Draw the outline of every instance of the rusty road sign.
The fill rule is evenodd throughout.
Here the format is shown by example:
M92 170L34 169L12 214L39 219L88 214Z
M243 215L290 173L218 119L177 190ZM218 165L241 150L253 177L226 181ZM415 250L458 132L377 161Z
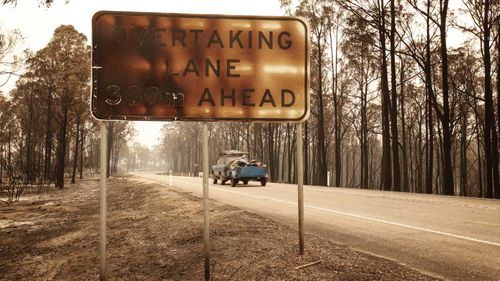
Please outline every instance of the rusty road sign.
M107 120L143 120L242 121L299 122L307 119L309 112L309 34L307 22L295 17L270 17L169 14L102 11L94 15L92 25L92 73L93 77L92 112L96 118Z

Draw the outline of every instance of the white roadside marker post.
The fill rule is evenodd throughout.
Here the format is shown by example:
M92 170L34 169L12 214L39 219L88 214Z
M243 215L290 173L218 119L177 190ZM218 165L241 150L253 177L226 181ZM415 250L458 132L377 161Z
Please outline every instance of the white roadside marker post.
M100 147L101 145L100 154L100 192L99 196L100 200L100 213L99 217L100 223L100 264L100 276L99 280L103 281L106 280L106 215L107 201L106 203L107 192L106 187L107 175L107 125L105 122L101 122L100 127L101 125L100 135L101 140Z

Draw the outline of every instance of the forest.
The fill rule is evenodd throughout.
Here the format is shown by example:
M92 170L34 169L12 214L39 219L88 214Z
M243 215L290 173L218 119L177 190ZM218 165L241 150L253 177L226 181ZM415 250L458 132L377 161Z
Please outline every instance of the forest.
M500 0L471 0L455 1L441 0L304 0L298 1L280 0L284 15L301 16L310 23L311 116L303 125L304 184L449 195L500 198L498 133L500 129ZM78 178L95 176L99 166L99 123L90 115L91 69L89 39L70 25L62 25L55 30L49 44L37 51L26 50L21 56L13 51L23 36L16 30L1 30L0 37L0 180L0 194L8 194L8 201L14 201L25 189L61 188ZM108 129L108 175L134 170L151 169L193 175L201 173L201 124L192 122L168 122L162 127L160 144L152 149L131 141L135 131L133 122L106 122ZM248 151L249 158L262 160L269 168L271 182L296 182L296 126L292 123L273 123L218 122L209 124L209 163L214 164L220 152L231 149ZM18 79L14 90L3 92L4 85L14 77ZM2 5L10 5L12 1L2 0Z
M498 151L500 73L499 69L500 29L500 1L476 0L450 1L442 0L298 1L280 0L286 15L300 16L309 19L311 34L311 116L304 125L305 184L450 195L500 198ZM251 158L260 159L269 165L271 181L295 183L295 156L296 130L294 124L238 123L212 123L209 130L210 164L216 160L219 152L229 149L247 150ZM191 123L171 123L164 126L162 134L163 141L158 148L165 157L159 162L168 170L196 174L201 170L200 133L202 125Z

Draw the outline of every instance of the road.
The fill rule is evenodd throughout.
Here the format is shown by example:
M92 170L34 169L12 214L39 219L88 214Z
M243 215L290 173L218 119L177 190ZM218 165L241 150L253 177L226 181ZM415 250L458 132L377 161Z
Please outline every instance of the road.
M434 276L452 280L500 280L500 200L401 193L381 191L311 186L304 186L305 208L305 231L351 246L356 249L393 260ZM248 186L240 185L233 188L229 185L213 185L210 180L210 198L228 204L252 211L289 225L297 225L297 185L270 183L265 187L256 182L250 182ZM176 188L202 196L202 179L190 177L173 177L172 185ZM165 185L169 185L169 176L150 174L139 174L144 180L156 182ZM305 246L307 250L307 239Z

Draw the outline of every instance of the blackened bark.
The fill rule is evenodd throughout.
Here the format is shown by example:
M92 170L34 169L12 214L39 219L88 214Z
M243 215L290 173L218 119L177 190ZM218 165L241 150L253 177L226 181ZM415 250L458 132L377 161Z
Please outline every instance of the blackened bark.
M498 145L496 126L494 111L492 87L491 70L490 38L491 34L491 29L489 17L490 13L490 0L485 0L484 4L483 27L483 57L485 81L484 85L485 109L484 140L486 163L486 177L487 197L491 197L500 198L500 191L498 171Z
M369 151L368 134L367 107L368 97L367 99L368 93L368 85L367 80L368 78L364 71L363 73L364 77L364 89L362 85L362 122L361 126L362 138L361 160L362 170L361 175L362 179L361 183L361 187L366 189L370 188L369 183Z
M304 124L304 139L303 143L304 155L304 184L306 185L310 183L309 180L309 152L308 131L308 121L305 121Z
M78 114L77 118L76 129L76 134L75 145L72 171L72 176L71 183L73 183L74 185L76 178L76 173L78 161L78 155L80 140L80 117Z
M80 155L79 174L79 178L82 179L83 179L83 174L84 156L83 158L84 152L84 144L85 142L84 127L85 122L84 124L82 124L80 131L81 138L80 145Z
M442 147L443 151L443 195L454 195L454 184L451 155L452 143L452 136L450 120L449 90L448 75L448 61L446 35L446 23L448 8L448 0L441 0L440 23L440 27L441 59L442 63L441 63L443 107L443 113L441 118L443 137L443 143Z
M430 95L433 95L432 84L429 80L427 87L427 95L426 99L427 117L426 123L427 129L426 140L427 144L426 155L427 155L426 160L426 165L425 188L425 193L429 194L433 194L433 173L434 165L433 167L434 161L434 135L433 112L432 100ZM428 78L430 79L430 74Z
M474 97L474 102L475 122L476 142L477 146L478 168L478 178L479 184L478 188L479 192L478 197L483 197L485 194L483 190L483 163L481 155L481 150L480 143L481 145L480 136L480 123L478 109L478 99Z
M25 171L27 178L28 182L33 182L35 176L33 156L34 156L34 151L32 143L33 143L32 131L33 123L33 111L34 113L33 104L33 94L31 90L30 89L29 98L29 102L28 123L26 141L26 150L27 150L26 154Z
M342 163L341 156L341 150L340 119L339 104L337 72L338 60L337 62L338 50L338 26L336 26L335 52L335 55L333 54L331 29L330 32L330 45L332 61L332 89L333 99L334 135L334 158L335 180L335 186L340 188L341 184Z
M467 191L467 184L468 180L467 173L468 172L467 167L467 115L468 117L467 110L467 102L464 100L462 100L461 111L463 115L461 117L461 126L460 149L460 196L468 196Z
M496 85L497 95L497 131L500 135L500 20L498 20L497 23L497 29L496 44L497 54L496 59L497 57L497 73L496 71L497 77Z
M56 174L56 180L55 184L57 188L62 189L64 188L64 178L66 154L66 136L68 117L68 109L63 107L63 119L61 124L59 138L58 142L58 146Z
M106 150L107 156L107 163L103 163L101 164L107 165L106 173L106 177L109 178L111 171L111 156L113 140L114 130L114 124L113 122L109 122L108 124L108 128L107 133L108 131L107 148L107 152Z
M401 176L399 154L399 139L398 135L397 112L397 97L396 66L395 57L396 59L395 51L395 36L396 30L395 7L394 0L391 0L391 12L390 10L391 18L390 47L390 54L391 60L390 64L391 70L391 110L390 110L392 142L392 156L393 178L393 191L401 191Z
M400 96L401 120L402 142L402 157L403 157L402 161L403 165L402 169L403 183L401 187L401 191L408 192L409 190L409 179L407 147L406 123L405 108L405 90L404 86L405 76L405 66L404 61L401 62L400 79Z
M415 150L416 166L417 172L416 170L415 185L416 185L415 190L418 193L423 193L423 185L422 187L423 179L423 158L420 154L419 152L422 151L423 144L422 127L422 122L419 122L419 128L417 131L417 141L416 139L415 145L416 149Z
M430 27L430 20L429 16L426 19L426 40L425 63L425 75L426 91L427 95L426 98L427 118L426 122L427 128L427 136L426 134L427 142L426 159L427 163L426 167L425 188L425 193L429 194L433 193L433 177L434 149L434 135L433 112L433 99L434 95L432 78L431 69L432 71L431 62L431 53L430 46L431 42ZM431 15L430 14L430 0L427 3L427 15Z
M323 59L322 61L323 54L321 42L322 38L318 36L318 56L317 60L318 68L318 105L319 108L318 113L318 118L317 131L318 135L317 156L318 161L317 170L317 181L315 184L326 186L327 176L327 165L326 156L327 156L325 140L324 119L323 85L322 87L323 76L322 74L323 68Z
M387 61L386 54L385 16L385 9L383 3L380 3L379 12L380 21L379 32L380 49L381 69L381 79L382 101L382 147L381 180L381 188L385 190L391 190L392 184L391 154L389 115L390 99L388 83Z
M45 142L44 169L44 180L52 180L52 174L51 172L52 168L51 166L52 150L52 97L51 88L50 90L49 88L47 97L46 130Z

